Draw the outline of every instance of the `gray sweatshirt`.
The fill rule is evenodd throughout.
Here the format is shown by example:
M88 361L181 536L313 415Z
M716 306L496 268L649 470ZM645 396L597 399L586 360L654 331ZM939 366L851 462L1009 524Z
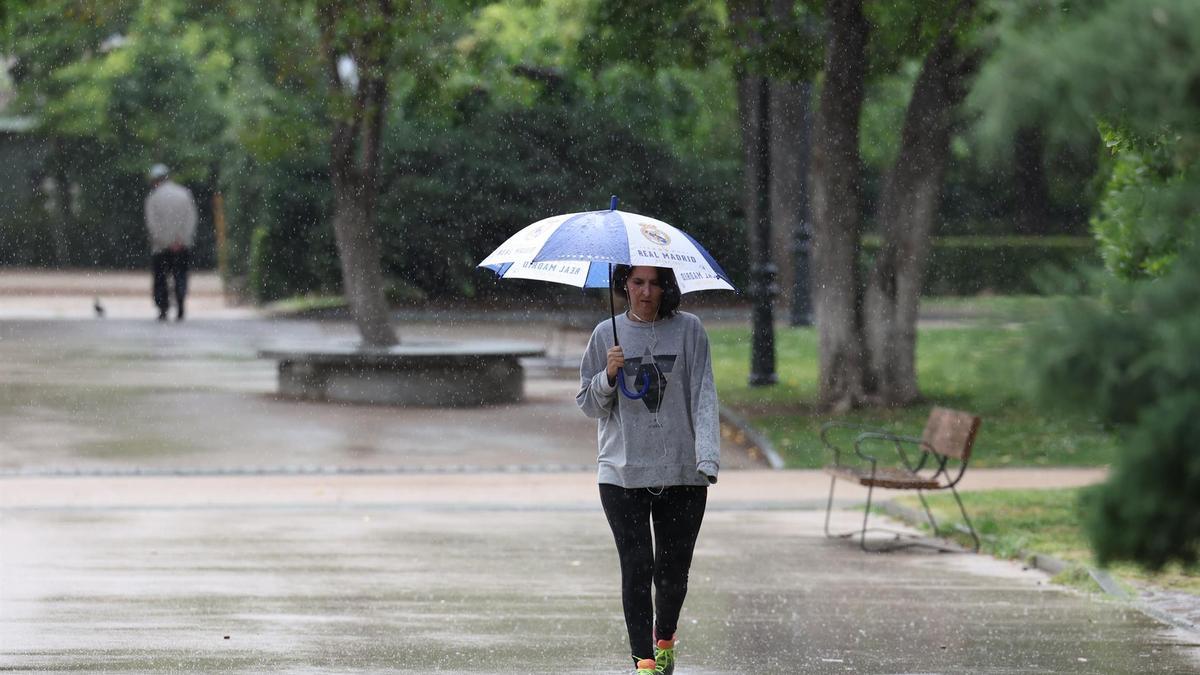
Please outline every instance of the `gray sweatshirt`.
M613 346L612 325L607 319L595 327L580 365L581 385L576 401L585 414L598 420L598 482L632 488L684 485L706 485L717 481L720 447L718 402L713 378L707 334L697 316L679 311L674 317L649 324L633 322L624 313L616 318L617 330L625 357L624 375L627 389L640 390L639 372L650 379L650 392L644 399L630 400L609 384L606 372L607 350Z

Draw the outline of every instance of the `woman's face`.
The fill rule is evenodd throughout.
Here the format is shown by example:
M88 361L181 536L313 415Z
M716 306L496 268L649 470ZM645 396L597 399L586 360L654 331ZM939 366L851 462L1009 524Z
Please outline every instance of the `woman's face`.
M663 289L658 279L658 271L656 267L641 266L633 267L626 283L626 287L631 311L643 320L652 320L657 317L663 294Z

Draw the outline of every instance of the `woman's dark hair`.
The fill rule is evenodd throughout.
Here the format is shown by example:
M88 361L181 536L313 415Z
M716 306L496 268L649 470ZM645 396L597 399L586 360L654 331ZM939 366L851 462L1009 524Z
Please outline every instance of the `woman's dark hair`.
M663 318L669 318L675 315L681 302L681 291L672 268L656 267L659 285L663 288L663 294L659 310L659 316ZM618 264L614 266L612 277L612 290L627 301L626 283L633 269L631 266Z

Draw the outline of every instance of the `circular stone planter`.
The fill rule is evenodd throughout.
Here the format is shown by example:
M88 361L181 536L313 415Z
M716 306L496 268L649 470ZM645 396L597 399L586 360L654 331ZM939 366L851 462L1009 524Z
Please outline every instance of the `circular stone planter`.
M518 359L544 356L544 349L527 344L494 342L429 342L411 341L386 349L363 348L359 345L325 346L318 348L278 348L259 351L260 358L276 360L278 367L278 393L284 396L301 399L371 404L440 407L459 407L521 402L524 392L524 371Z

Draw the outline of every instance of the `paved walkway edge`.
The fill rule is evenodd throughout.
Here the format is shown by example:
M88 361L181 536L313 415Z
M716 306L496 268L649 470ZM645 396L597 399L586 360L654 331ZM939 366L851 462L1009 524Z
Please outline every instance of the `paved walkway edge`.
M726 423L738 429L765 458L768 464L772 469L781 470L785 468L785 463L769 439L755 428L746 420L725 405L719 405L719 415L721 422Z

